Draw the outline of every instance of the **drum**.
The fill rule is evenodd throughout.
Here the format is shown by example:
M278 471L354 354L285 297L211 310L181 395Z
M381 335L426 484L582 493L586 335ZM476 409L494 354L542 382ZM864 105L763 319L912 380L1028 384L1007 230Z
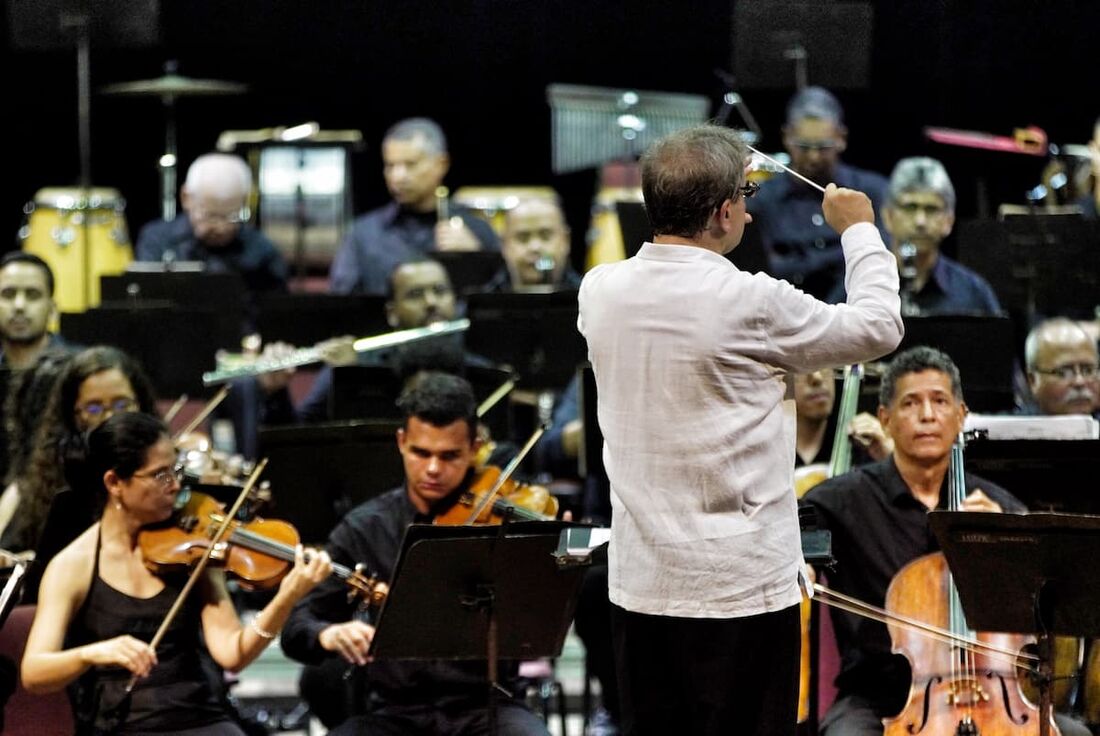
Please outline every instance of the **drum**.
M616 203L621 201L632 202L643 202L641 187L602 187L597 194L592 208L590 226L587 236L588 249L585 269L590 269L598 264L622 260L626 257L621 228Z
M516 206L520 201L530 199L543 199L557 202L557 196L553 188L540 186L483 186L475 187L465 186L455 191L452 198L453 202L464 207L488 222L499 236L504 237L505 221L508 211Z
M41 257L52 269L56 281L55 300L61 312L80 312L100 303L100 275L120 275L133 257L124 214L125 203L117 190L108 188L51 188L39 189L33 201L24 206L25 223L19 232L23 250Z

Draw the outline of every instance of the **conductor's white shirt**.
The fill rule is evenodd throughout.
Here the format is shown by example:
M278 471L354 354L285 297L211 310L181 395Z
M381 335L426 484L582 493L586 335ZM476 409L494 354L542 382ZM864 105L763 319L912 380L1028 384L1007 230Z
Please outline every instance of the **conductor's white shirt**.
M902 335L896 262L873 225L860 222L841 235L846 264L847 304L827 305L768 275L743 273L722 255L691 245L645 244L634 258L593 268L584 278L579 295L579 330L586 338L597 384L599 423L605 437L604 459L610 482L613 514L609 561L610 600L625 609L646 614L710 618L743 617L779 610L798 603L802 557L793 478L796 426L793 400L787 398L786 374L871 360L894 350Z

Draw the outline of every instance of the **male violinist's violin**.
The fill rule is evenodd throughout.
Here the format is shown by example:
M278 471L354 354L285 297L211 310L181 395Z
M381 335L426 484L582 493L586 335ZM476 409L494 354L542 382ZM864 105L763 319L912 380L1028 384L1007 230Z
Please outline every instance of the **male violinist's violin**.
M500 524L505 520L516 521L535 521L554 520L558 510L558 501L545 487L523 484L505 476L499 467L488 465L477 470L471 480L468 488L459 494L452 506L436 516L433 523L440 525ZM491 501L487 499L488 494L493 496Z
M293 565L299 537L297 530L287 522L256 517L247 522L232 520L225 541L216 545L211 555L211 562L222 566L248 589L269 589L278 584ZM226 510L212 496L183 489L177 499L177 510L169 520L142 529L138 539L146 566L157 575L189 568L205 555L217 530L225 520ZM370 606L381 605L388 591L386 584L357 570L333 563L333 574L344 580L354 595Z

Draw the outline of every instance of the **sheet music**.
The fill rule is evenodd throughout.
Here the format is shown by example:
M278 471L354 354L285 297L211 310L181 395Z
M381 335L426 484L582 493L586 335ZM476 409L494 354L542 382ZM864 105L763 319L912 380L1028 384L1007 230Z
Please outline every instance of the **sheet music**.
M1012 416L969 414L965 423L965 431L978 430L987 430L989 440L1094 440L1100 438L1100 422L1090 416L1082 415L1050 416Z

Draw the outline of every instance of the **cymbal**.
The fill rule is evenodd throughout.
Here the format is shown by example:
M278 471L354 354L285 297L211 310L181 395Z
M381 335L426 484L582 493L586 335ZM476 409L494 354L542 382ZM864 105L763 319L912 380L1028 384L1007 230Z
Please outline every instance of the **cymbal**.
M105 95L141 97L146 96L168 98L187 96L219 96L244 94L248 88L246 84L221 80L203 79L195 79L172 73L157 78L112 84L101 87L98 92Z

